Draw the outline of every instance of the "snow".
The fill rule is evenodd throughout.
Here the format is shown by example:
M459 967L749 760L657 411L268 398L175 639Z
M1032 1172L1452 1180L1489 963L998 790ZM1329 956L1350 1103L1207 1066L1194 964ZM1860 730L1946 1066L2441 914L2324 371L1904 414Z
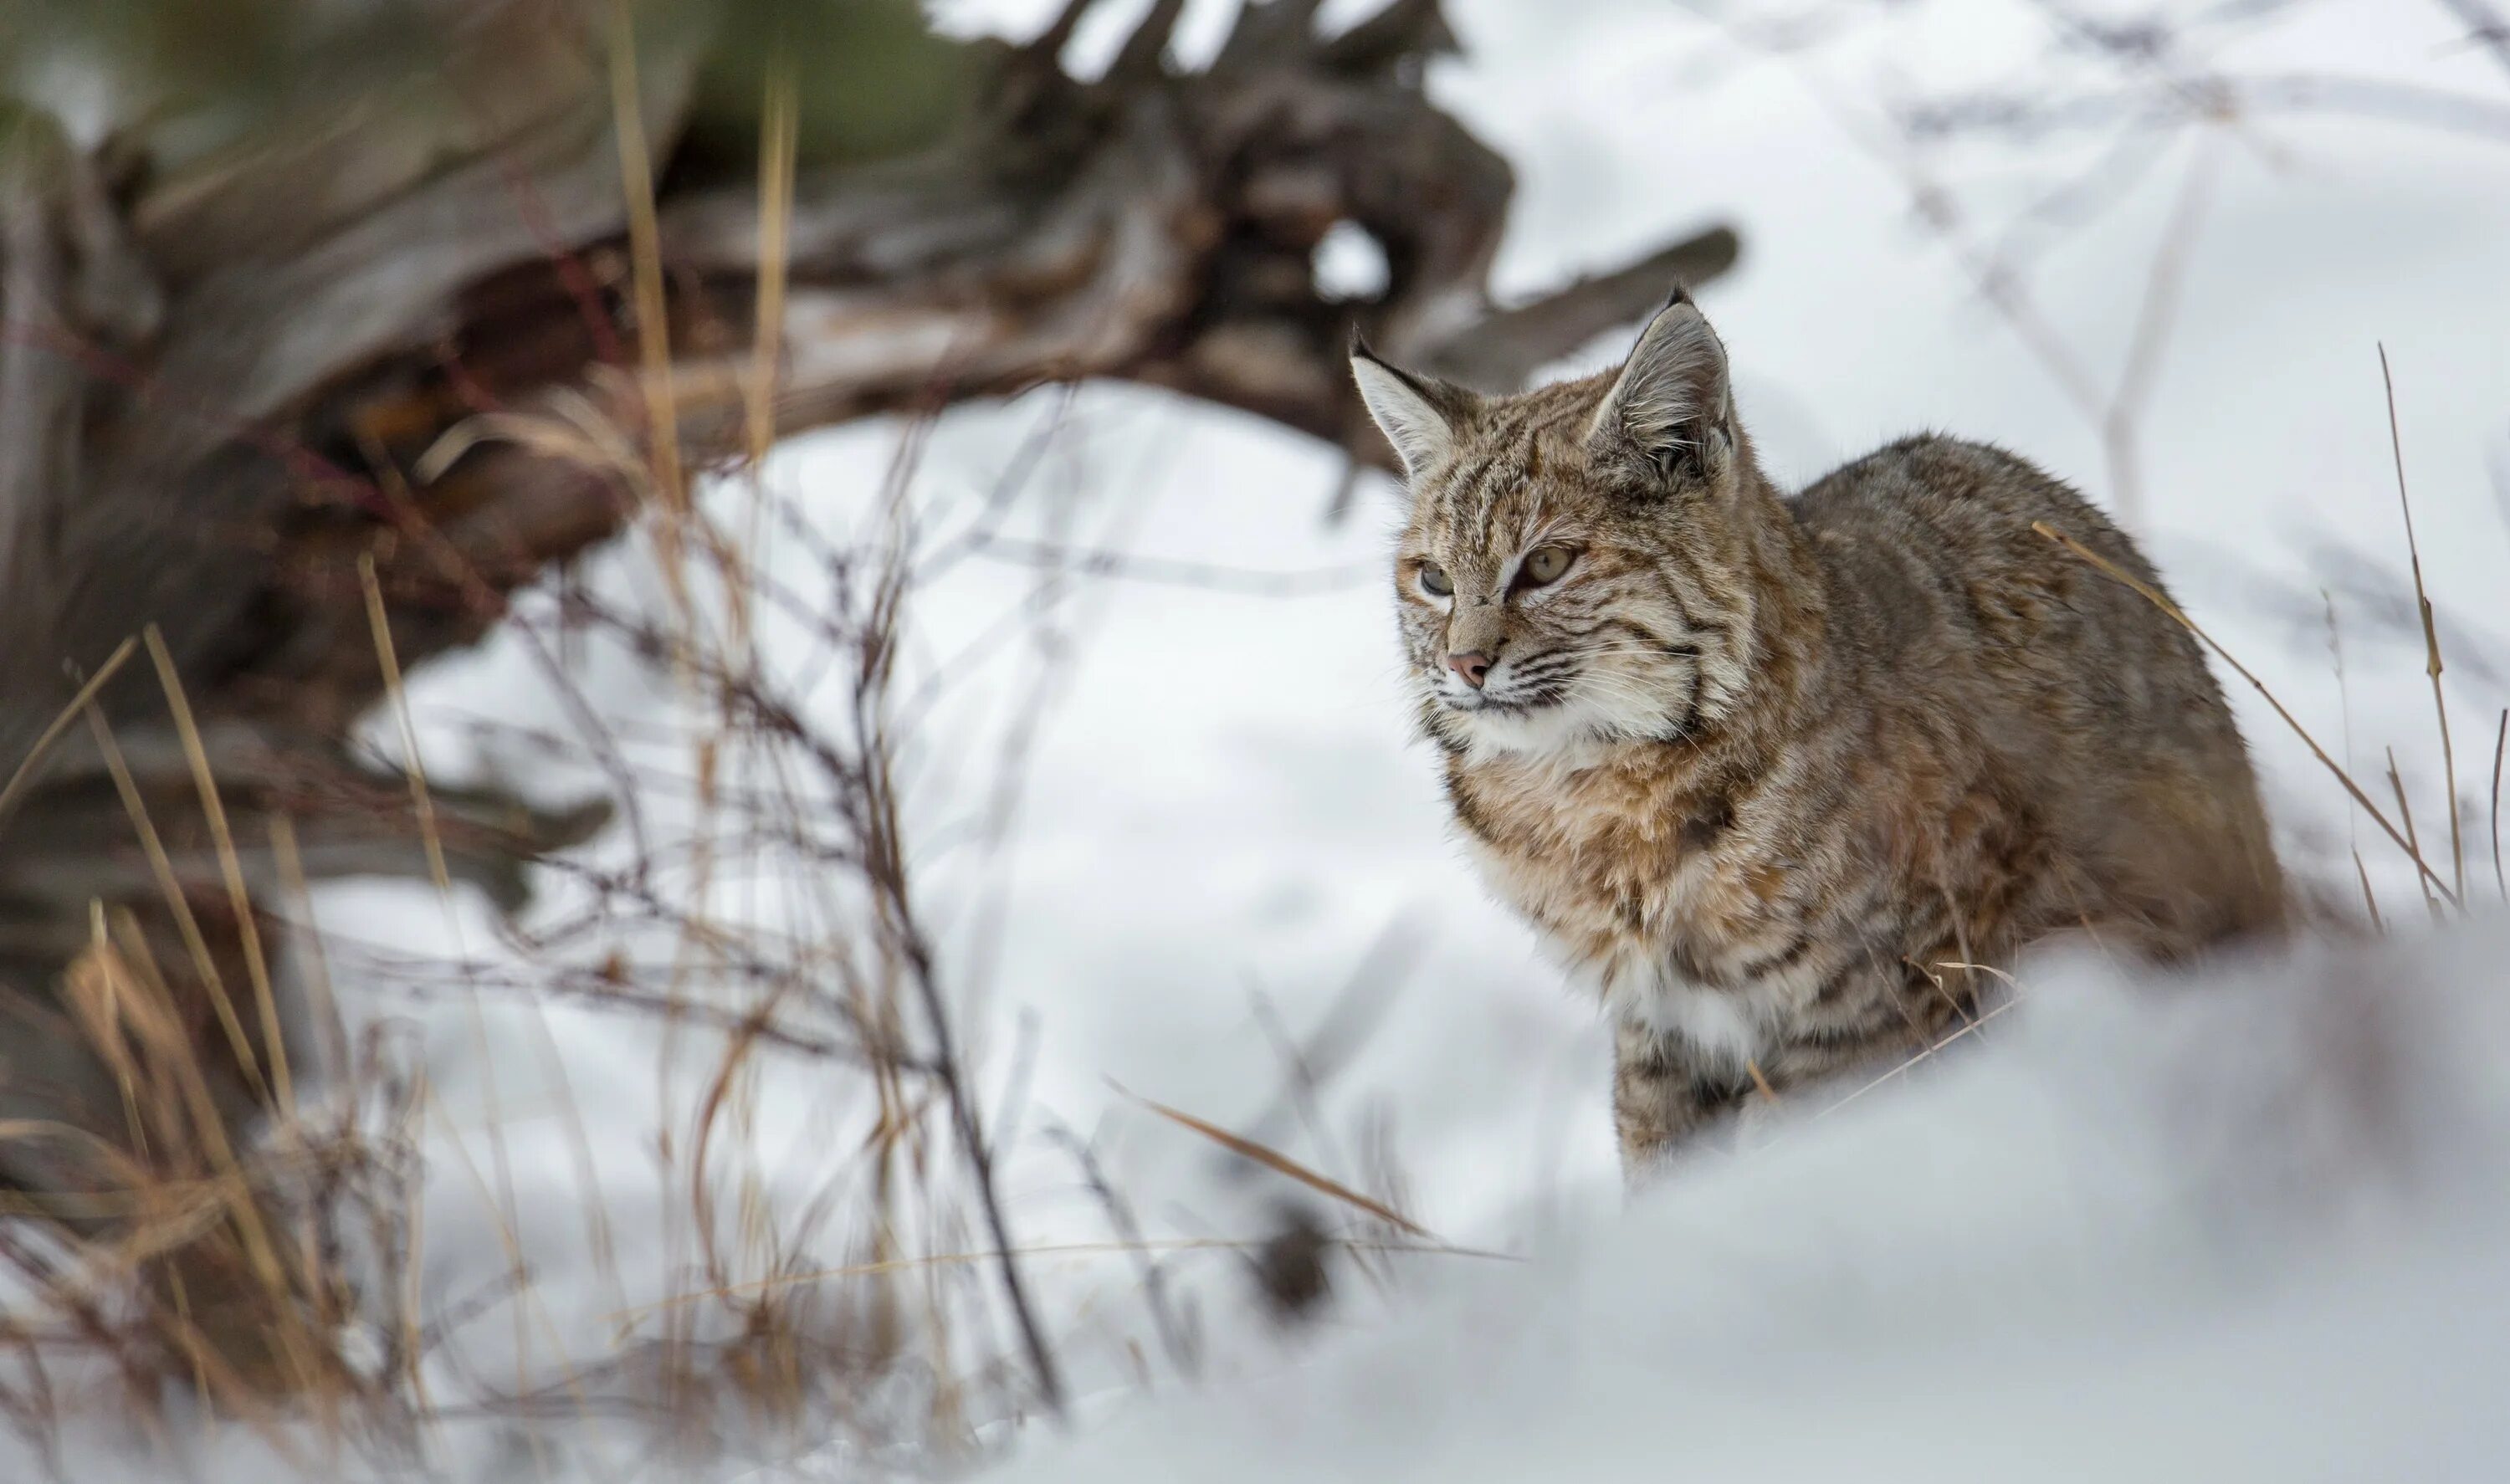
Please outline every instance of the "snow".
M2213 985L2124 985L2091 965L2046 965L1976 1046L1824 1120L1687 1169L1624 1212L1606 1112L1603 1031L1464 866L1402 713L1381 568L1394 494L1372 481L1347 523L1324 524L1340 460L1265 423L1130 387L951 411L905 484L924 551L965 528L1009 467L1039 465L1004 535L1128 553L1138 576L1085 577L979 553L916 590L900 694L935 698L908 749L914 855L988 1115L1009 1123L1000 1181L1022 1245L1104 1243L1108 1217L1049 1129L1078 1130L1158 1244L1262 1236L1294 1189L1143 1110L1123 1089L1264 1138L1461 1243L1529 1260L1413 1255L1345 1278L1318 1333L1281 1337L1249 1317L1242 1263L1227 1249L1161 1250L1207 1349L1198 1390L1171 1383L1131 1261L1103 1251L1038 1257L1025 1266L1084 1405L1082 1437L989 1431L1014 1478L1664 1476L2476 1478L2502 1449L2504 1025L2498 928L2243 970ZM1876 100L2098 62L2053 53L2040 7L1997 0L1899 5L1811 50L1773 53L1751 39L1762 7L1452 0L1465 57L1432 69L1431 91L1517 165L1521 190L1500 285L1529 293L1717 219L1742 229L1742 265L1700 294L1734 359L1740 413L1787 481L1921 426L2002 441L2105 500L2118 492L2101 418L2121 386L2135 406L2136 524L2180 595L2374 791L2390 745L2427 842L2444 834L2440 753L2411 604L2377 348L2385 344L2450 688L2473 885L2490 892L2483 784L2510 631L2495 603L2510 466L2510 144L2394 122L2291 116L2163 146L2109 212L2042 245L2028 283L2099 405L2091 407L1986 304L1963 261L2091 152L2076 138L1903 157ZM317 909L354 1017L410 1025L430 1074L423 1308L457 1311L528 1263L530 1300L482 1308L428 1372L440 1399L545 1384L659 1327L650 1306L699 1285L685 1143L722 1042L707 1032L493 989L523 958L482 901L363 882L326 889ZM751 1067L716 1179L789 1235L818 1201L839 1214L779 1249L742 1248L740 1276L859 1261L870 1200L857 1155L878 1111L842 1068L772 1054ZM434 777L492 773L569 801L605 781L574 746L572 711L513 631L414 676L411 705ZM597 1416L520 1427L478 1416L436 1425L429 1461L454 1479L777 1475L852 1476L881 1461L863 1446L731 1435L718 1456L673 1460ZM2322 0L2269 27L2229 29L2215 59L2266 70L2364 72L2491 100L2504 84L2440 6ZM2232 684L2293 865L2355 900L2352 840L2393 927L2421 916L2412 875L2258 696ZM571 680L661 777L642 802L656 839L690 835L685 737L705 713L614 645L572 654ZM762 476L835 541L876 537L904 429L874 422L793 441ZM848 1413L918 1416L940 1382L1010 1351L966 1271L924 1289L958 1307L953 1350L884 1371ZM765 847L714 884L719 914L786 929L820 909L821 867ZM582 581L614 605L666 612L650 550L628 543L589 562ZM2177 306L2149 380L2134 391L2138 308L2166 259ZM262 1445L231 1428L198 1460L204 1478L272 1477ZM913 1253L980 1251L962 1206L894 1236ZM1965 216L1955 244L1911 211L1916 179L1940 179ZM953 25L1035 27L1049 4L950 4ZM800 592L823 586L801 543L771 540L758 559ZM1302 1112L1274 1028L1331 1062ZM549 872L526 928L565 921L587 894ZM91 1439L75 1478L162 1476ZM793 678L805 636L770 613L762 645ZM1228 7L1194 5L1181 50L1211 44ZM2322 588L2341 623L2343 685L2330 661ZM815 719L842 728L841 686L810 697ZM2182 257L2155 253L2179 212L2195 224ZM1123 27L1102 18L1073 43L1104 54ZM581 950L671 948L628 931Z
M1626 1479L2472 1479L2496 1477L2510 1427L2500 1404L2510 1312L2503 1174L2510 1156L2509 1018L2500 926L2378 951L2316 951L2187 984L2127 983L2094 963L2043 966L2023 1012L2000 1018L1976 1055L1942 1061L1846 1118L1780 1122L1747 1154L1703 1157L1636 1200L1621 1219L1570 1235L1511 1271L1458 1270L1383 1331L1341 1337L1293 1366L1182 1403L1113 1402L1076 1443L1044 1443L997 1476L1011 1484L1128 1480Z

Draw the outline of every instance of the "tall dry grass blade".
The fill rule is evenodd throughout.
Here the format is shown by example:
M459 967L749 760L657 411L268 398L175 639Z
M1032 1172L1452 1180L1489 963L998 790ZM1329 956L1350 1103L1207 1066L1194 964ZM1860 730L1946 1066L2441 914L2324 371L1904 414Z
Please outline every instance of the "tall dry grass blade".
M62 984L93 1046L114 1046L126 1027L134 1034L134 1054L124 1063L123 1076L142 1061L155 1076L133 1080L171 1089L137 1100L136 1108L159 1150L198 1152L254 1282L258 1284L266 1321L261 1339L272 1343L290 1392L319 1389L328 1374L325 1342L309 1334L277 1239L228 1130L226 1112L220 1108L169 988L146 963L143 935L135 919L126 910L115 917L113 940L104 936L99 913L95 940ZM206 1238L206 1231L181 1233L164 1239L168 1249ZM148 1193L156 1178L153 1169L138 1175L139 1189Z
M2386 749L2387 776L2399 808L2409 844L2418 850L2418 838L2392 746ZM2439 903L2432 894L2435 882L2421 881L2424 898L2435 923L2444 921Z
M451 884L432 795L428 782L394 641L372 553L360 555L358 566L371 636L384 688L393 707L404 753L404 766L431 881L450 910Z
M34 780L37 769L63 732L133 655L137 641L127 636L36 739L0 792L0 825L5 825Z
M178 1110L186 1105L186 1095L178 1088L171 1059L138 1057L123 1033L126 1027L139 1033L142 1045L173 1046L181 1043L180 1028L157 1029L170 1024L166 1017L147 1018L153 1005L172 1006L173 997L133 909L120 906L108 917L101 900L92 900L91 943L103 943L102 926L111 922L111 948L121 956L118 962L101 949L90 950L97 966L112 966L156 993L153 1003L113 991L114 979L104 979L104 993L94 997L97 1008L80 1027L91 1047L106 1059L124 1092L134 1150L143 1158L199 1156L187 1138L178 1149L151 1150L139 1108ZM179 1119L160 1117L161 1138L183 1135L185 1126ZM76 980L64 980L64 989L77 990Z
M92 699L85 708L92 732L166 903L241 1072L258 1098L270 1099L270 1087L239 1013L139 789L108 723Z
M715 1131L746 1084L742 1075L760 1043L760 1035L794 985L791 980L777 986L759 1008L745 1017L731 1039L698 1101L690 1142L688 1188L694 1228L708 1274L718 1276L725 1271L715 1212L711 1160L716 1141Z
M2338 691L2340 736L2344 766L2349 770L2355 765L2350 718L2349 685L2337 610L2331 591L2322 587L2321 591L2329 645ZM2358 816L2349 805L2346 812L2347 844L2358 859Z
M2423 878L2454 907L2460 902L2448 884L2342 767L2328 752L2260 678L2163 593L2044 521L2033 521L2033 531L2063 546L2104 575L2137 592L2209 648L2256 690L2293 733L2301 740L2315 757L2415 864Z
M2377 903L2370 879L2358 849L2351 851L2352 859L2356 866L2365 903L2375 932L2385 936L2384 923Z
M753 465L763 461L776 436L775 395L780 364L785 293L789 267L789 242L798 147L798 110L794 64L790 56L780 52L769 63L762 115L760 185L761 212L752 376L746 400L747 452Z
M2461 899L2464 894L2464 853L2455 781L2453 748L2442 681L2443 664L2433 607L2426 593L2402 463L2402 448L2392 373L2383 343L2378 347L2399 495L2409 548L2411 568L2419 617L2426 647L2426 669L2433 696L2443 752L2454 892Z
M760 216L751 374L743 390L746 453L751 483L747 529L738 558L755 562L761 552L767 526L763 468L777 432L776 398L780 368L789 264L790 229L798 154L798 105L794 62L781 48L769 60L761 117L759 183ZM736 667L746 670L754 662L752 647L751 584L733 579L722 584ZM737 554L717 544L718 557L734 558Z
M1768 1103L1774 1104L1779 1101L1778 1095L1756 1060L1747 1059L1746 1069L1759 1096Z
M2500 824L2500 809L2505 742L2510 744L2510 707L2504 707L2496 734L2496 747L2491 776L2490 815L2492 861L2495 868L2497 892L2505 903L2510 903L2510 882L2504 879Z
M659 527L665 579L679 617L688 620L691 599L682 568L684 523L689 505L679 444L677 404L672 379L666 291L661 258L653 161L644 124L636 57L632 0L613 0L608 57L615 132L628 220L631 275L640 359L640 377L656 489L663 506Z
M316 924L310 887L292 819L285 814L272 814L266 821L267 834L283 887L303 927L301 949L309 997L311 1001L309 1018L319 1035L326 1066L321 1069L322 1078L335 1085L343 1084L350 1074L352 1056L329 968L329 956Z
M285 814L273 814L265 821L265 831L283 887L302 928L298 943L309 1004L307 1017L318 1042L321 1063L315 1075L317 1086L343 1088L350 1085L352 1063L345 1023L339 1012L326 951L316 929L309 884L292 822ZM348 1290L349 1278L326 1272L323 1224L328 1213L310 1207L302 1212L300 1233L308 1295L335 1325L342 1316L334 1312L333 1295ZM322 1436L334 1448L343 1431L336 1417L330 1417Z
M171 710L199 793L237 927L237 932L260 1018L278 1114L284 1123L292 1118L295 1106L291 1072L280 1024L274 984L260 938L258 924L223 804L192 709L159 628L151 623L143 634Z
M422 1365L426 1355L425 1329L419 1317L423 1311L427 1223L424 1178L415 1182L403 1215L400 1292L397 1304L399 1322L393 1339L394 1353L416 1414L423 1418L435 1415L437 1410ZM423 1062L414 1072L409 1092L412 1123L424 1120L416 1110L433 1102L432 1088Z
M1276 1150L1241 1136L1197 1117L1140 1095L1111 1081L1109 1084L1123 1096L1227 1149L1347 1205L1359 1209L1410 1235L1437 1243L1441 1239L1414 1221L1374 1199L1335 1181Z

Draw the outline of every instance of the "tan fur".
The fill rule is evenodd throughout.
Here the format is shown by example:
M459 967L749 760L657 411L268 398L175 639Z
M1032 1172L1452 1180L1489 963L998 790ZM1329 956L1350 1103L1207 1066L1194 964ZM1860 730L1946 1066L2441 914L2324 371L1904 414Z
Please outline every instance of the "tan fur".
M2194 641L2149 604L2031 530L2044 520L2147 582L2158 582L2128 539L2072 491L2008 453L1934 437L1896 442L1784 500L1762 475L1730 404L1723 347L1689 299L1677 295L1618 372L1488 400L1354 356L1363 393L1407 460L1415 502L1395 558L1398 610L1424 733L1441 747L1455 818L1489 882L1606 1001L1616 1020L1616 1114L1626 1164L1636 1173L1766 1082L1779 1094L1852 1065L1905 1055L1975 1014L1997 970L2028 945L2072 930L2119 954L2168 960L2282 925L2285 895L2244 747ZM1545 545L1575 550L1557 581L1531 584L1521 563ZM1447 665L1466 651L1496 657L1478 691Z

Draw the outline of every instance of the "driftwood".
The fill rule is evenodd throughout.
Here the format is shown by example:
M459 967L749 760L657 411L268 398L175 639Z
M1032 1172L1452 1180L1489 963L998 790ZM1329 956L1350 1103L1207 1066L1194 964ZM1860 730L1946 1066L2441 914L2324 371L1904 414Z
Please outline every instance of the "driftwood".
M144 654L96 689L95 713L56 727L84 682L148 625L200 725L247 877L268 890L267 820L286 817L312 874L423 873L400 776L352 756L340 739L384 691L360 563L371 562L403 666L478 638L513 590L777 433L1094 376L1132 379L1254 412L1388 467L1344 368L1353 327L1402 361L1498 389L1645 312L1674 280L1713 278L1735 257L1733 234L1716 228L1528 305L1494 305L1486 280L1513 188L1509 168L1422 92L1424 60L1454 44L1434 0L1401 0L1339 37L1315 34L1315 0L1250 3L1208 68L1180 73L1166 45L1182 4L1158 0L1102 77L1076 79L1058 59L1091 0L1076 0L1034 41L952 43L947 129L885 158L802 158L792 183L768 424L752 415L764 236L758 160L693 143L692 103L720 34L704 5L680 5L619 52L625 8L582 0L407 1L434 50L362 76L351 103L323 93L209 149L166 149L148 117L78 137L33 109L0 115L0 780L26 764L0 824L0 974L33 1007L93 935L92 900L151 919L169 906L98 737L114 737L184 895L216 919L223 865L160 668ZM546 814L488 792L441 796L452 869L512 901L522 857L586 837L599 813ZM96 1070L47 1052L15 1057L0 1115L19 1114L41 1081L109 1128L114 1099ZM1386 288L1358 303L1320 292L1311 263L1316 243L1349 221L1385 249ZM0 1150L0 1169L38 1187L63 1177Z

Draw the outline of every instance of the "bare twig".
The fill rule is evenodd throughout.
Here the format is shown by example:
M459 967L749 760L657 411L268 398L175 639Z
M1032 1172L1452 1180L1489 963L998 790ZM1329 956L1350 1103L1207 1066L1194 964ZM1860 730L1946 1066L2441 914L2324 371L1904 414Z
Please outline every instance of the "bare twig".
M2138 435L2141 413L2158 375L2202 212L2211 196L2217 154L2208 141L2200 141L2198 157L2189 168L2149 264L2126 361L2110 399L2101 426L2113 495L2121 519L2132 527L2142 522L2143 485Z
M1490 316L1456 340L1426 349L1417 358L1425 370L1493 392L1514 392L1537 369L1606 332L1637 321L1660 303L1672 285L1703 283L1727 273L1739 257L1740 242L1733 230L1721 225L1661 248L1625 266L1580 280L1525 304Z
M0 791L0 827L7 823L37 774L41 763L63 732L135 651L137 640L126 637L30 745L26 753Z
M1184 0L1156 0L1119 51L1105 77L1111 83L1136 83L1157 75L1184 8Z
M2494 10L2489 0L2439 0L2440 4L2466 24L2469 43L2479 46L2494 58L2506 71L2510 71L2510 22Z
M875 894L879 926L902 969L932 1042L935 1075L987 1228L1000 1254L999 1276L1043 1403L1058 1421L1066 1416L1061 1377L1026 1289L994 1175L993 1156L963 1069L955 1028L909 888L905 847L881 712L895 652L895 618L905 592L904 552L895 550L884 572L864 628L855 693L856 732L866 743L857 766L836 762L835 783L852 788L856 826L862 836L864 878Z
M1192 1377L1198 1369L1199 1357L1165 1284L1165 1275L1142 1231L1132 1204L1109 1179L1094 1148L1059 1123L1046 1130L1047 1137L1063 1147L1081 1169L1085 1186L1105 1213L1121 1244L1135 1256L1144 1300L1170 1362Z

